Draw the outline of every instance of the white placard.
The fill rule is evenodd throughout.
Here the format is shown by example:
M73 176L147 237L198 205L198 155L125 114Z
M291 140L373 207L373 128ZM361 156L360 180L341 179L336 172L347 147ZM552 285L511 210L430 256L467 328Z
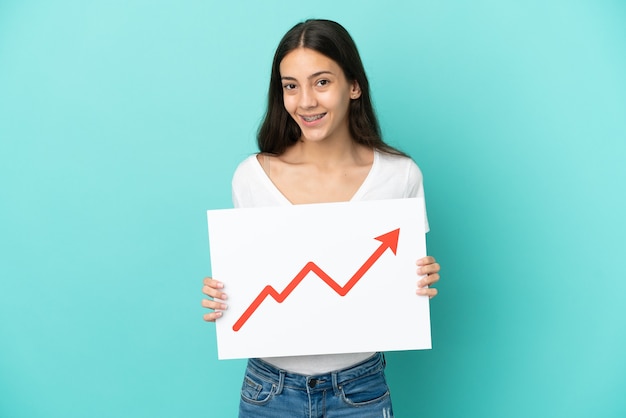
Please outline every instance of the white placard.
M223 281L228 307L216 324L219 359L419 349L431 348L429 297L416 295L417 273L416 260L426 255L423 198L402 199L255 208L212 210L207 212L213 278Z

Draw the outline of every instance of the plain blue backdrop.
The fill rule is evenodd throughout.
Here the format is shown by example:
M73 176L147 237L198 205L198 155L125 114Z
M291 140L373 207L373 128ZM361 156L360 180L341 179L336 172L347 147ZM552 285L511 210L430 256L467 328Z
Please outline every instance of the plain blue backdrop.
M204 0L156 1L1 0L0 5L0 416L9 418L134 417L235 417L244 361L217 361L214 325L202 322L201 280L210 270L205 210L230 207L230 178L236 165L255 150L255 132L263 113L272 55L281 35L302 18L321 17L337 20L351 32L361 51L387 141L412 155L424 173L430 227L428 249L443 265L440 295L432 303L433 350L388 353L388 372L397 417L626 417L626 271L624 267L626 224L626 5L621 1L407 1L229 2ZM384 303L373 303L371 314L384 314Z

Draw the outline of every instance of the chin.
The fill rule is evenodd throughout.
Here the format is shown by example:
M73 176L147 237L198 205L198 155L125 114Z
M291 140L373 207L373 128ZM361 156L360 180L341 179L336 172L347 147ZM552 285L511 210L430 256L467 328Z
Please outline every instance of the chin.
M325 140L329 136L325 135L307 135L303 133L302 137L304 141L309 142L321 142Z

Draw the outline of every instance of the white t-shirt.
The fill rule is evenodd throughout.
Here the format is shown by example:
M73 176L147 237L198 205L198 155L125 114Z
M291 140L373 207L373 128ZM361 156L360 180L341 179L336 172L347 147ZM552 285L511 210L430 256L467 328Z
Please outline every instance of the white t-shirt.
M374 158L372 166L365 180L350 201L357 201L408 198L424 196L422 176L420 169L410 158L374 151ZM284 196L267 175L258 160L256 155L251 155L242 162L235 171L232 182L232 192L234 207L258 207L291 205L290 201ZM306 375L320 374L349 367L362 361L375 353L354 353L264 358L264 360L283 370ZM425 230L429 231L427 218L425 216Z

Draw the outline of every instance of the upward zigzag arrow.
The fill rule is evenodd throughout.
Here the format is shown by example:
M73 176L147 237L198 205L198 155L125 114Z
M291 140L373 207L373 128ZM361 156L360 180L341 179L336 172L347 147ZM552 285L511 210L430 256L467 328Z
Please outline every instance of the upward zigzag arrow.
M374 238L382 243L359 269L355 273L344 286L340 285L318 266L313 262L308 262L292 280L283 291L279 293L271 285L267 285L259 294L232 327L235 332L239 331L249 318L258 308L265 299L269 296L281 303L286 299L309 273L313 272L338 294L341 296L345 296L365 274L387 249L391 249L395 256L397 247L400 229L399 228Z

